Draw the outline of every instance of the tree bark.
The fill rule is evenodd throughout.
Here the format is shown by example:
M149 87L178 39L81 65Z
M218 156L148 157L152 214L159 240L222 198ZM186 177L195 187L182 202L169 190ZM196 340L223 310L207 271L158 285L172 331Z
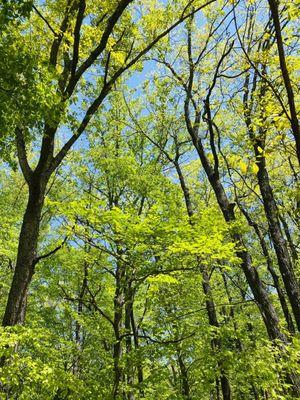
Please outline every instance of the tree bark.
M279 268L284 284L294 315L298 330L300 331L300 287L294 272L292 263L287 245L281 230L279 218L279 213L274 196L266 166L265 158L263 154L264 146L264 142L256 140L253 145L256 157L256 163L258 167L257 177L263 202L265 212L268 222L270 234L276 254Z
M276 40L278 51L280 66L281 71L287 95L288 99L288 103L290 112L290 122L292 130L296 145L296 152L299 164L300 166L300 130L299 121L297 115L297 111L295 103L294 94L289 73L286 62L286 58L285 53L282 36L281 26L280 22L278 4L280 3L276 0L268 0L272 18L274 24Z
M285 343L287 343L287 337L280 331L278 318L275 310L270 300L267 292L262 282L259 277L257 270L252 265L251 258L246 248L242 237L239 233L233 232L232 237L236 244L236 253L241 262L241 266L251 290L260 310L264 322L269 336L271 340L278 339L282 340ZM229 224L235 221L234 204L230 203L227 197L226 193L218 175L211 166L206 155L202 144L199 139L196 143L196 150L197 150L202 164L212 187L225 220Z
M281 223L282 223L283 229L285 233L286 239L289 246L290 252L294 263L298 260L298 256L296 247L293 241L288 224L286 220L283 216L284 215L279 214L278 216Z
M267 263L268 270L273 280L274 285L276 289L281 306L287 325L288 329L291 334L295 334L295 330L294 323L287 304L284 291L281 286L278 275L274 269L271 257L268 250L267 245L257 223L253 221L247 212L239 204L239 207L245 216L247 220L249 225L253 227L256 234L259 240L262 251Z
M37 254L37 249L41 214L44 201L46 187L48 179L40 175L33 175L29 185L29 193L27 205L20 233L16 266L7 302L2 324L4 326L11 326L24 322L28 288L34 273Z
M233 231L231 235L236 245L236 255L241 261L241 266L254 297L259 308L270 339L273 340L279 339L284 345L288 344L288 338L280 329L278 316L270 300L267 292L262 282L259 277L257 270L253 267L250 255L246 247L241 234ZM229 224L235 221L234 204L230 203L220 179L218 167L218 158L215 147L214 140L214 128L210 113L209 103L208 99L206 102L207 120L210 137L210 144L214 157L214 167L212 167L207 157L201 140L197 135L194 129L191 130L191 124L187 114L185 113L188 128L202 164L207 176L216 196L219 205L225 220ZM286 375L286 381L290 383L292 391L296 395L300 396L300 381L298 375L291 373Z
M262 197L264 210L268 223L271 239L274 246L279 268L283 281L293 312L298 330L300 329L300 286L294 273L291 259L288 248L281 229L279 218L279 211L275 199L266 165L266 161L264 153L265 149L265 141L266 135L265 128L261 127L257 135L254 131L251 122L251 112L255 100L253 96L257 85L257 72L254 77L255 81L249 98L249 89L250 75L248 74L245 79L243 101L245 122L247 127L249 139L251 140L258 169L257 178ZM259 96L263 99L265 95L267 87L263 81L259 91ZM262 110L260 116L264 122L265 118ZM264 72L267 66L262 65ZM275 277L274 273L272 276ZM260 240L262 246L262 241Z
M80 363L79 365L80 357L80 352L82 351L83 343L83 336L81 323L77 320L75 320L75 343L77 348L78 354L75 354L72 368L73 372L74 376L75 375L79 374L80 370ZM79 291L77 309L78 316L79 316L83 313L84 299L85 294L87 289L88 281L88 265L86 261L84 261L84 267L83 265L84 274L82 283Z

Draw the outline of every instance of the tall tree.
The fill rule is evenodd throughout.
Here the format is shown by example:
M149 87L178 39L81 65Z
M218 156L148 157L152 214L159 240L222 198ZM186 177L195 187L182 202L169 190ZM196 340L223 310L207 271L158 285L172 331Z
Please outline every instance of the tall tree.
M37 10L37 18L46 26L48 33L41 47L45 44L47 50L43 54L43 61L51 76L50 80L55 82L52 88L55 100L46 114L42 114L41 118L37 123L42 131L40 153L35 167L30 167L26 151L26 137L29 133L29 128L25 121L18 121L15 128L15 133L19 164L28 186L29 196L20 234L17 262L3 320L4 326L22 323L25 313L27 291L33 275L37 258L37 249L40 221L47 185L51 176L61 163L72 146L84 132L93 116L101 105L119 77L131 67L138 63L143 56L162 38L170 32L191 14L202 9L207 4L191 9L192 2L187 4L179 14L178 19L161 33L157 33L153 39L150 32L148 42L144 47L135 49L135 39L131 40L131 35L136 23L129 15L127 10L132 2L131 0L116 2L113 7L103 8L99 11L94 9L95 5L88 5L83 1L68 1L59 10L54 7L51 15L60 20L60 25L56 28ZM91 101L81 120L73 121L71 125L72 132L71 136L55 155L55 142L59 129L64 125L66 118L72 118L72 102L76 102L79 85L85 85L84 81L92 66L97 69L98 78L93 83L96 88L96 92ZM86 82L87 90L91 82ZM89 17L92 21L90 26L88 21ZM80 99L77 103L80 109ZM37 30L36 34L39 39L39 34ZM99 34L101 39L96 40ZM90 46L85 45L90 42Z

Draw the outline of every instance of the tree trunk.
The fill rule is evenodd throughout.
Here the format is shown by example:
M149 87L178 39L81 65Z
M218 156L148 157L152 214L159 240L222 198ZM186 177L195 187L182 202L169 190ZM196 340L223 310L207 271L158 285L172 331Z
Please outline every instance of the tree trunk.
M256 270L252 265L251 258L246 248L241 235L239 233L233 232L232 237L236 244L236 253L241 262L241 266L245 275L254 297L258 305L270 339L272 340L279 339L286 343L287 343L287 337L280 331L278 318L275 310L270 300L267 292ZM230 203L228 199L223 186L218 175L211 166L206 156L202 143L198 141L197 146L197 150L202 164L212 187L225 220L229 224L235 221L234 204Z
M253 227L256 234L259 240L262 251L267 263L268 270L273 280L274 285L276 289L281 306L283 313L285 317L288 329L291 334L295 334L295 329L292 317L289 310L286 300L284 291L281 286L278 275L277 274L273 267L273 263L268 250L267 245L257 223L253 221L248 213L239 204L239 207L247 220L249 225Z
M292 263L287 245L281 230L279 218L279 212L275 200L268 172L266 166L266 162L264 153L266 132L263 128L260 128L258 134L255 133L251 124L251 112L252 106L249 105L249 76L247 74L244 85L244 95L243 99L244 109L244 115L249 137L252 142L254 152L256 159L256 164L258 168L257 177L258 182L263 201L264 210L268 222L271 239L274 245L280 271L283 281L293 312L298 329L300 329L300 287L295 276ZM266 91L266 83L263 82L259 92L260 97L264 98ZM265 119L262 112L260 118ZM265 71L265 65L262 65L263 71ZM250 96L253 96L253 88ZM250 102L253 102L252 97Z
M126 390L128 400L136 400L132 389L134 382L134 375L132 355L132 347L131 324L131 320L133 301L133 295L130 283L129 282L126 286L125 312L125 331L127 335L125 339L126 345L126 353L127 357L126 366L126 371L128 390Z
M113 321L115 337L115 342L113 348L114 371L113 400L118 398L120 390L120 383L123 378L123 370L120 365L120 361L122 353L121 333L123 312L124 302L124 294L123 281L125 272L123 264L119 262L117 263L116 280L116 285L114 301L114 321Z
M206 308L209 320L209 324L217 328L219 327L215 305L213 299L212 292L209 280L209 275L205 267L202 267L202 274L203 280L202 284L204 293L206 297ZM230 384L223 367L221 361L218 361L218 366L220 370L220 380L223 400L231 400L231 391ZM220 338L216 338L212 340L212 347L218 349L216 350L222 351L222 343Z
M279 215L279 219L282 224L284 232L285 232L286 239L288 243L290 250L291 255L293 260L293 262L295 262L299 259L298 258L297 250L292 238L288 224L286 221L286 220L280 213Z
M27 296L28 288L34 273L37 254L37 250L40 222L41 214L44 201L47 179L41 176L33 176L29 188L29 194L28 201L22 224L19 240L17 259L16 265L12 282L2 323L3 326L11 326L24 322L25 316Z
M300 166L300 129L295 102L293 90L289 73L287 66L282 36L280 21L279 15L278 4L277 0L268 0L272 18L274 24L276 41L277 45L280 65L280 67L285 87L288 99L288 103L290 112L290 123L295 140L296 146L296 152L299 164Z
M281 230L279 218L279 212L275 201L274 196L266 166L265 158L263 154L264 146L263 140L255 140L253 144L256 157L256 163L258 167L257 176L261 194L263 199L263 203L265 212L268 222L270 234L276 254L279 268L284 284L294 315L298 330L300 331L300 287L294 272L292 263L287 245Z
M205 267L199 262L199 266L202 276L202 285L204 293L206 297L206 308L210 326L219 327L217 316L210 283L209 275ZM188 215L190 218L190 223L193 224L192 218L193 216L193 209L189 189L186 185L186 183L179 164L177 158L174 163L179 179L185 202ZM230 384L223 367L219 361L221 387L223 398L223 400L231 400L231 393ZM220 339L212 339L212 347L217 349L221 351L222 345Z
M145 396L143 386L144 377L143 376L143 369L142 364L140 360L138 360L137 370L139 389L139 394L141 399ZM131 318L131 325L133 334L135 350L139 350L139 344L138 329L136 326L133 307L132 306L130 320Z
M181 353L179 349L178 352L178 363L180 372L181 388L182 394L184 399L187 400L191 400L190 393L189 381L188 376L187 369L186 367Z

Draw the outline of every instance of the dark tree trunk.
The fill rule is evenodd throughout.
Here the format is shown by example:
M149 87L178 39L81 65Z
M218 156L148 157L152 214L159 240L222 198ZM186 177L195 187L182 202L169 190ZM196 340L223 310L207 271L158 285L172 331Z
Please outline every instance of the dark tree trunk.
M205 267L199 261L199 266L202 276L202 285L204 293L206 297L206 308L210 326L219 327L216 310L213 298L212 291L210 283L209 275ZM189 188L187 186L178 161L177 157L174 162L175 167L177 172L184 198L188 215L190 218L190 223L193 224L193 208L190 196ZM221 362L219 362L220 375L221 387L223 398L223 400L231 400L231 393L230 384L223 367ZM212 347L218 349L220 352L222 348L222 343L220 339L212 339Z
M26 310L28 288L31 282L37 260L37 250L41 215L45 197L46 187L52 172L51 167L54 145L54 136L57 128L45 125L39 161L34 171L30 167L28 163L25 144L24 133L21 129L16 128L15 133L19 163L24 177L28 185L29 192L27 204L20 232L16 265L3 319L2 326L12 326L16 324L24 322Z
M190 393L189 381L188 376L187 369L184 362L181 352L178 349L178 362L180 373L181 388L182 394L185 400L191 400Z
M40 222L41 214L44 201L47 178L40 176L33 176L29 185L29 194L28 201L22 224L19 240L17 259L16 265L12 282L2 323L5 326L11 326L24 322L26 309L27 296L28 288L34 273L37 254L37 250Z
M232 232L232 237L236 244L236 254L241 261L241 266L245 275L254 297L258 305L269 336L271 340L279 339L284 345L289 343L286 335L280 329L277 314L271 302L268 294L262 282L259 277L257 270L253 267L250 255L246 247L242 237L238 232ZM225 220L229 224L235 221L234 204L229 202L224 188L220 180L217 155L214 147L213 134L213 126L210 116L208 116L208 121L210 133L210 141L214 155L215 162L214 169L210 164L201 141L192 130L192 138L204 169L211 185L214 191L219 205ZM292 386L292 390L295 394L300 395L300 384L299 377L294 374L287 374L286 379Z
M285 87L288 99L288 103L290 112L290 122L292 130L296 145L296 151L299 164L300 164L300 130L299 121L297 116L297 112L295 103L294 94L288 69L287 67L282 35L280 20L279 16L278 1L276 0L268 0L272 18L274 24L276 41L277 45L280 65L280 67Z
M123 370L120 364L120 360L122 355L121 331L122 327L122 322L124 302L124 276L125 272L124 267L121 262L117 262L116 279L116 286L114 300L114 318L113 322L115 337L115 342L113 348L114 372L113 398L113 399L117 399L119 395L120 389L120 384L123 379Z
M238 328L236 320L232 296L231 296L226 276L223 270L222 272L222 278L228 301L228 302L230 306L230 312L229 310L231 320L233 324L234 330L237 334L238 331ZM236 345L236 348L240 351L242 351L242 344L240 339L238 337L235 341ZM243 299L245 298L243 297L242 297Z
M212 292L209 279L209 275L205 267L202 267L202 274L203 280L202 284L204 293L206 297L206 308L209 320L209 324L214 327L218 328L219 326L215 305L213 299ZM230 384L223 367L221 361L218 361L218 366L220 370L220 380L223 400L231 400L231 391ZM222 342L220 338L214 338L212 341L212 347L218 349L216 350L222 351Z
M285 317L288 329L291 334L295 334L295 330L294 323L287 304L284 291L281 286L279 278L276 272L273 267L272 259L269 253L267 245L257 223L253 221L248 213L240 206L239 206L242 212L245 216L250 226L252 226L259 240L262 251L267 263L268 270L273 280L274 285L276 289L281 306L283 313Z
M255 299L258 305L270 339L279 339L286 343L287 343L287 337L280 331L278 318L275 310L270 300L267 292L256 270L252 265L251 258L243 242L242 236L238 233L231 233L237 247L236 253L241 262L242 268ZM235 221L234 204L230 203L224 189L217 172L212 168L208 160L201 142L197 141L196 146L200 159L214 192L223 215L226 222L230 223Z
M270 182L265 162L265 157L260 149L264 150L264 143L261 141L254 141L254 147L258 169L257 176L261 194L263 199L263 203L265 212L268 222L270 234L276 254L279 268L284 284L293 312L298 329L300 331L300 287L294 272L288 248L280 227L279 213Z
M295 262L298 260L298 256L296 247L293 241L288 224L286 220L283 216L279 214L279 219L282 224L285 234L290 250L290 252L292 256L293 261Z
M138 330L136 326L133 307L132 306L130 318L131 320L131 324L133 335L135 349L138 350L139 348L139 341ZM141 398L145 397L143 386L144 377L143 376L143 369L142 364L140 360L138 360L137 371L138 380L139 388L139 393Z
M209 90L204 103L205 107L205 112L203 119L207 122L209 137L209 142L213 157L213 165L208 159L202 141L199 135L199 128L201 115L198 109L195 113L195 121L192 123L190 116L189 104L192 97L192 89L193 75L190 75L184 107L184 112L187 129L200 159L202 165L214 192L218 203L225 220L229 225L236 220L234 210L234 204L230 202L220 179L218 154L215 145L215 129L217 129L212 119L210 108L210 97L217 78L217 71L215 76L215 80ZM267 292L258 274L257 270L253 267L250 255L246 247L241 234L237 232L232 231L231 235L236 245L236 255L241 261L241 266L259 309L270 339L273 340L279 339L284 345L289 343L286 335L280 329L278 317ZM292 388L295 393L300 394L300 383L298 377L291 374L287 377L287 381L292 381Z
M244 115L249 137L252 143L258 169L257 176L259 186L262 197L265 214L268 222L270 235L274 246L279 268L283 281L293 312L298 329L300 329L300 287L295 276L292 263L287 245L281 230L279 218L279 213L270 182L269 175L266 166L266 162L264 154L265 146L265 140L266 134L263 128L260 128L258 134L255 133L251 124L251 112L254 102L253 98L257 83L257 72L255 78L255 84L252 88L250 100L249 97L249 82L251 76L247 75L245 80L243 101L244 107ZM259 93L262 99L265 95L266 91L266 83L262 82ZM263 71L265 71L265 65L262 65ZM261 117L264 122L263 111ZM272 276L275 277L274 273Z
M127 335L125 340L126 344L126 356L127 354L126 371L127 383L128 387L127 394L127 400L134 400L135 398L132 388L134 383L134 373L132 355L132 344L131 319L133 304L133 293L129 282L126 286L125 312L125 331Z

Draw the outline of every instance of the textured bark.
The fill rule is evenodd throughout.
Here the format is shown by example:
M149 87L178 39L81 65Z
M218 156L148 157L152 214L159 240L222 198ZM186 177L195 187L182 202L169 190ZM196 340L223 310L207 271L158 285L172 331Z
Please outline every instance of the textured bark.
M264 149L263 142L254 142L254 148L256 156L258 169L257 176L261 194L263 199L263 203L265 212L268 222L270 234L276 254L279 268L284 284L294 315L298 330L300 331L300 287L294 272L290 254L280 226L279 213L275 200L268 173L266 167L265 159L258 147Z
M269 230L272 242L274 246L279 268L283 281L286 292L290 302L298 329L300 329L300 287L293 270L292 262L286 242L282 233L279 218L279 213L270 180L266 165L265 154L264 156L266 132L261 126L257 135L254 131L251 122L251 112L255 103L255 91L257 88L257 72L255 72L253 85L250 93L250 76L248 73L245 79L243 100L244 108L244 115L249 137L252 143L258 169L257 178L262 197L265 214L268 222ZM259 96L263 99L266 93L267 85L263 80L259 90ZM260 116L264 122L263 107ZM276 282L276 278L271 268L270 271ZM265 73L266 66L262 64L262 69ZM281 295L281 301L283 300ZM262 241L260 240L262 246Z
M251 258L243 242L242 236L238 233L233 233L232 236L237 248L236 253L238 257L241 261L241 265L246 278L251 290L260 310L263 319L270 339L279 339L286 343L287 343L287 337L280 331L278 318L275 310L270 300L267 292L256 270L252 265ZM214 191L217 200L225 220L229 224L235 221L234 204L230 203L227 197L226 193L218 175L211 166L208 160L201 142L197 140L196 147L201 161L210 183Z
M16 265L4 315L2 324L5 326L11 326L24 322L25 317L27 296L28 288L33 276L35 267L35 263L37 255L37 247L39 232L41 213L44 201L47 179L40 176L33 176L29 185L29 195L26 210L24 216L19 239L18 252Z
M284 345L288 344L288 340L285 334L281 331L277 314L271 302L268 294L262 282L259 277L257 270L253 267L250 255L243 241L242 235L237 232L232 232L232 237L236 244L236 254L241 260L241 265L246 278L255 299L258 305L269 336L272 341L278 339L282 342L284 350ZM204 169L215 194L219 205L225 220L229 224L235 221L234 204L230 203L221 181L218 166L218 156L215 148L214 139L214 127L210 113L209 97L205 104L207 115L207 121L210 138L210 144L214 157L214 166L211 165L206 154L201 140L191 125L187 111L185 114L187 126ZM290 383L292 390L295 395L300 395L300 383L298 375L292 374L286 374L286 381Z
M199 156L202 165L213 190L221 211L225 220L229 225L236 220L234 210L234 204L230 202L220 178L218 154L215 143L215 129L220 136L220 133L212 118L210 107L210 97L218 79L219 69L224 59L230 52L232 46L222 54L217 65L213 80L204 101L204 113L202 116L198 105L193 97L194 70L195 66L192 57L191 35L189 33L188 38L189 60L190 62L188 83L183 85L186 95L184 106L184 113L187 130L192 140L194 146ZM236 245L236 255L241 261L241 266L259 309L270 339L274 340L278 339L282 342L283 346L289 342L286 335L281 331L277 314L270 299L267 291L258 274L257 270L253 267L250 255L244 243L242 235L237 232L232 231L231 235ZM209 161L199 134L199 129L201 120L201 116L207 125L209 138L209 143L213 158L213 162ZM300 386L297 375L292 385L294 392L300 395ZM192 102L194 110L194 120L191 119L190 108ZM289 376L286 380L293 379L293 377ZM173 76L177 77L176 72Z
M279 214L279 219L282 224L283 228L289 247L292 258L295 263L298 259L298 256L296 247L293 241L288 224L286 220L283 216Z
M268 0L269 5L271 12L272 19L274 24L276 41L277 45L280 65L280 67L285 87L287 95L289 108L290 112L290 122L292 130L296 145L296 151L299 164L300 164L300 129L295 102L293 89L289 73L286 62L286 58L282 36L281 26L280 22L278 4L279 4L277 0Z
M295 330L294 323L287 304L284 291L281 286L279 278L273 266L272 260L266 243L257 223L253 221L247 212L240 206L241 211L245 216L250 226L252 226L259 240L262 251L267 263L268 270L273 280L274 285L276 289L281 306L287 325L288 329L291 334L295 334Z

